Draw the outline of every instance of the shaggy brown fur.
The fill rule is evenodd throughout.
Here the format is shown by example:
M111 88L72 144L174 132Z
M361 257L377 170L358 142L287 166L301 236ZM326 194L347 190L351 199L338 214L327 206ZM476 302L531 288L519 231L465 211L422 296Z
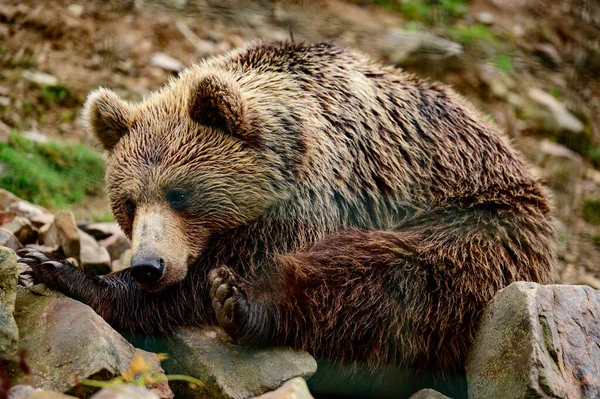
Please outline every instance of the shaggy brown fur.
M554 256L547 195L512 148L485 119L451 89L372 62L364 56L329 44L307 45L285 43L255 45L194 66L140 104L127 104L105 89L90 96L85 111L88 128L109 152L107 187L115 218L137 246L161 253L166 263L165 279L142 291L126 270L100 278L87 276L73 267L54 264L36 269L40 278L85 301L117 329L149 333L166 332L177 326L217 322L242 344L288 344L325 357L346 361L448 370L460 368L482 309L498 290L517 280L549 282ZM174 209L165 201L165 192L174 188L185 188L191 193L185 208Z

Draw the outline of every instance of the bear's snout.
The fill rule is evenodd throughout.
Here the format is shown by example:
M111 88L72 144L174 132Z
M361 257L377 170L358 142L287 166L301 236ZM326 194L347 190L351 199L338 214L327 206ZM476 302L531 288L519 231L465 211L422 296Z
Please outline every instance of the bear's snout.
M134 256L131 261L130 270L133 277L139 284L147 285L155 283L163 277L165 268L163 259L156 257L136 257Z

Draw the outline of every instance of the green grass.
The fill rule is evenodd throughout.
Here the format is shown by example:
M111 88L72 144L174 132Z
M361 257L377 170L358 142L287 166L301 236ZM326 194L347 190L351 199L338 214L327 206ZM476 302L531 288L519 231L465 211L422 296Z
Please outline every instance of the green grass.
M513 61L511 56L507 54L498 54L492 58L492 62L495 67L509 75L513 74L514 70Z
M112 213L108 212L109 213L96 214L92 215L92 222L97 223L113 222L114 220Z
M582 211L584 219L588 222L594 224L600 224L600 200L591 200L587 199L589 200L585 200Z
M462 17L466 13L469 0L372 0L372 3L376 4L388 10L401 13L409 20L423 22L429 24L433 24L438 22L449 23L458 18Z
M464 26L462 25L453 27L449 29L449 34L452 39L462 44L469 45L480 43L482 42L495 44L497 42L497 38L490 29L490 28L482 24L473 24L475 25Z
M52 208L62 207L82 201L88 196L99 195L102 191L105 165L99 154L91 148L81 145L70 144L55 142L39 143L33 142L15 133L10 133L8 143L0 143L0 162L2 169L0 176L0 187L8 190L20 197L40 205Z
M64 87L60 86L43 86L41 89L41 95L43 99L48 105L59 104L63 103L66 100L70 98L70 93L68 89Z

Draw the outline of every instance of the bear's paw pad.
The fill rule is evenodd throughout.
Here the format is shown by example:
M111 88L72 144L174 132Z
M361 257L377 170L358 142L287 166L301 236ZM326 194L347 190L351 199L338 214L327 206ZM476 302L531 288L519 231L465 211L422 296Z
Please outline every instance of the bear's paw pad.
M239 279L228 267L221 267L212 270L209 274L210 288L212 303L219 324L235 341L239 338L247 317L248 308L246 298Z

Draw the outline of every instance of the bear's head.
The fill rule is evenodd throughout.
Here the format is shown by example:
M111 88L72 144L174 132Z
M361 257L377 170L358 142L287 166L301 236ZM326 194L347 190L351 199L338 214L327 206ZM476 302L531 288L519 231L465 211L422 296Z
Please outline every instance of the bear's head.
M83 113L87 130L108 153L106 183L109 200L116 220L132 241L131 273L141 288L151 292L159 292L183 280L189 268L204 253L211 238L255 219L281 197L282 171L266 153L271 151L263 139L260 115L248 105L245 95L234 78L220 71L192 71L174 81L139 104L127 103L110 90L100 89L89 95Z

